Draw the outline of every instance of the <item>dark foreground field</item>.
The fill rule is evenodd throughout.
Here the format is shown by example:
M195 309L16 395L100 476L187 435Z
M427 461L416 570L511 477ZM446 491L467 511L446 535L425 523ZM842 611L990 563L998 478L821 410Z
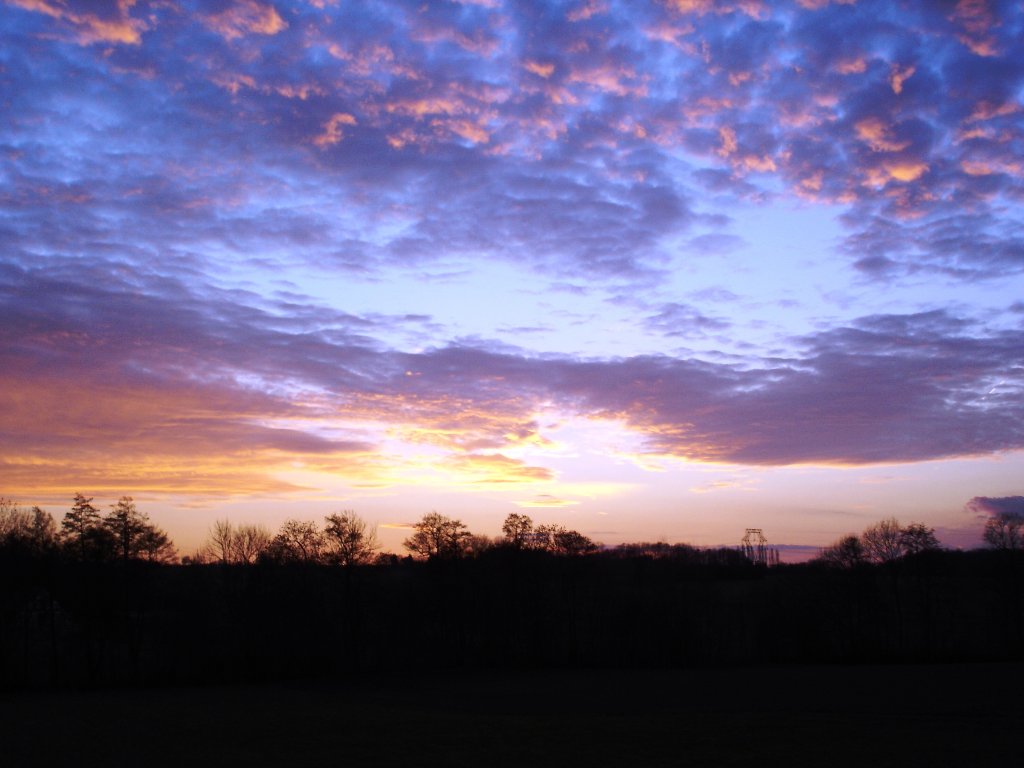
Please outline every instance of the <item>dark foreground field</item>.
M7 766L466 766L873 766L1013 766L1024 752L1019 729L1024 711L1024 664L958 664L948 665L780 667L714 670L439 674L412 679L383 679L346 684L300 684L16 693L0 694L1 762Z

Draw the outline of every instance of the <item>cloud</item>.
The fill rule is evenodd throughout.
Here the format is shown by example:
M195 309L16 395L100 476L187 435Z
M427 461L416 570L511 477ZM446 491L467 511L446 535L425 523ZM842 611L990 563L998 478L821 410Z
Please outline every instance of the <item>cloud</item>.
M10 4L28 11L42 14L55 20L71 32L75 41L81 45L104 43L139 45L141 41L141 34L149 28L143 19L132 17L131 10L136 4L136 0L121 0L97 8L95 4L80 2L64 2L58 0L8 0Z
M250 34L265 35L275 35L287 28L288 24L272 5L261 3L256 0L234 0L228 7L221 11L204 17L204 22L214 31L230 41Z
M1022 448L1022 412L1014 399L1021 390L1020 371L1024 370L1024 351L1012 332L969 335L971 324L941 312L918 315L869 317L854 326L834 329L806 339L804 356L751 369L664 357L637 357L614 361L577 361L565 358L539 360L480 349L448 348L404 358L419 373L399 395L403 419L414 421L435 411L403 405L430 403L428 392L439 390L460 398L456 414L437 417L456 427L479 410L503 416L496 422L471 416L475 440L507 430L510 423L531 419L533 401L552 401L587 417L622 420L645 438L649 452L697 460L759 465L888 463L982 454Z
M504 484L526 482L551 481L555 474L547 468L527 465L524 461L495 453L486 454L472 453L452 456L447 464L453 468L472 477L474 482L491 484L498 483Z
M190 288L174 278L127 268L124 264L69 261L39 270L5 265L0 272L0 298L5 320L0 341L4 406L0 461L23 488L42 483L60 464L66 478L166 491L176 483L203 492L284 488L275 477L296 462L362 482L392 478L403 460L384 441L430 447L440 467L483 483L548 481L556 477L543 458L550 444L540 412L549 409L588 419L620 422L642 439L648 455L749 465L893 463L1024 449L1024 350L1017 332L989 330L947 312L872 316L802 338L801 354L740 365L658 355L586 360L566 355L537 356L487 343L451 344L414 353L399 352L373 338L408 319L359 318L312 305L298 311L291 300L276 304L252 295ZM723 327L683 304L664 306L652 321L675 333L685 323Z
M539 494L530 499L517 501L514 503L518 506L528 508L561 508L570 506L579 505L578 501L562 499L548 494Z
M282 340L294 345L309 375L318 367L316 351L298 333L275 330L272 314L228 304L214 313L173 281L151 277L145 296L132 284L107 278L90 286L86 275L100 270L73 263L61 273L28 272L8 267L0 271L0 302L6 313L0 362L9 373L2 382L4 433L0 453L10 482L30 487L37 483L64 483L107 487L123 481L141 490L213 493L279 490L291 486L271 476L297 457L311 462L340 461L354 477L369 472L374 445L360 436L334 438L308 426L324 417L316 403L285 396L278 384L287 369L271 372L284 362ZM244 375L264 386L239 384L235 376ZM20 300L24 294L36 297L31 306ZM235 326L244 314L250 321Z
M356 120L352 115L345 113L335 113L325 124L322 133L318 135L313 139L313 143L317 146L323 148L339 143L343 137L342 126L353 126L357 124Z
M1013 54L1014 12L982 2L960 3L951 9L917 1L901 9L818 2L783 7L756 3L639 3L624 7L587 2L559 11L510 3L430 4L415 12L405 4L295 6L284 12L257 0L198 5L195 14L180 14L167 5L112 4L102 13L92 4L17 0L5 67L13 84L12 120L2 137L17 155L17 235L32 230L48 243L124 239L125 225L110 230L107 212L115 208L141 251L167 246L197 254L212 242L244 254L260 251L367 272L453 253L481 253L563 275L584 270L608 278L649 281L674 255L666 244L689 233L706 208L704 190L714 191L717 204L768 199L783 190L808 200L847 206L850 231L845 250L854 264L889 264L867 273L879 280L897 280L919 267L970 280L1019 273L1018 238L1001 212L1022 194L1019 95L1024 66ZM938 246L882 253L873 247L883 224L894 232L886 247L916 243L921 229L939 241L953 211L1000 223L953 239L988 243L979 254L963 247L954 260ZM60 99L83 100L88 93L88 120L64 122ZM52 201L62 195L76 199L75 216L52 222ZM102 41L71 63L55 33L85 44ZM79 88L72 94L61 71L72 65ZM47 48L45 72L30 45ZM289 207L279 202L298 195L312 204ZM676 30L669 41L649 33L660 28ZM27 150L42 140L46 156Z
M966 335L970 325L942 312L919 315L870 317L851 327L834 329L806 339L806 354L785 362L752 369L664 357L637 357L616 361L529 360L465 350L450 358L455 350L438 351L447 371L460 370L459 379L474 381L473 370L488 370L517 392L537 391L592 418L621 419L645 438L649 452L697 460L759 465L888 463L974 455L1021 448L1023 414L1014 400L1022 385L1019 372L1024 370L1024 353L1015 334L1004 332L978 336ZM419 362L425 374L417 380L417 387L451 387L451 372L442 384L429 374L435 355L424 355ZM992 384L1014 369L1003 388L992 391Z
M550 78L554 71L555 65L551 62L546 63L529 60L525 60L523 65L526 70L536 75L545 79Z
M980 517L988 517L1006 513L1024 515L1024 496L994 497L983 497L979 496L971 499L966 505L966 509Z
M680 337L701 337L710 332L719 332L727 330L730 326L729 322L720 318L716 318L705 315L692 305L677 303L669 303L661 307L658 313L648 318L646 322L648 327L669 336Z
M276 297L255 283L233 283L239 264L271 282L296 264L318 276L386 280L392 274L504 262L586 294L652 290L700 259L730 264L743 241L725 231L733 208L779 201L840 207L846 235L835 255L873 281L1000 281L1024 273L1024 226L1016 213L1024 196L1019 9L988 3L644 3L346 3L278 6L254 0L174 5L15 0L7 8L0 88L3 92L0 289L6 406L1 460L20 483L53 471L45 456L66 457L69 477L84 477L94 461L112 478L213 489L283 487L275 477L293 459L363 477L385 471L384 439L437 451L457 471L526 480L552 477L541 459L514 452L543 444L539 408L550 403L582 417L626 423L655 455L754 464L898 462L1019 449L1021 345L1016 335L949 312L852 318L796 340L789 356L754 352L742 366L667 355L585 359L570 350L551 356L448 338L428 317L349 315L296 294ZM659 296L637 325L666 335L692 337L729 331L730 321L701 306ZM381 341L405 333L429 337L418 353ZM233 475L242 455L253 471Z
M955 8L949 18L959 29L958 39L975 55L987 57L998 54L999 43L993 32L999 24L989 2L985 0L958 0Z

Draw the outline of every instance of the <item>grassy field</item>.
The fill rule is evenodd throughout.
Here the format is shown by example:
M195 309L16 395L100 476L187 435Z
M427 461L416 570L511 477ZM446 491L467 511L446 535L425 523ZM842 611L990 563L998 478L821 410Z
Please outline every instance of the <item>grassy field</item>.
M8 766L443 766L872 766L1003 766L1016 764L1024 750L1019 737L1024 705L1024 665L953 665L767 668L681 671L548 672L432 675L413 679L360 680L349 684L277 684L260 686L19 693L0 694L1 763Z

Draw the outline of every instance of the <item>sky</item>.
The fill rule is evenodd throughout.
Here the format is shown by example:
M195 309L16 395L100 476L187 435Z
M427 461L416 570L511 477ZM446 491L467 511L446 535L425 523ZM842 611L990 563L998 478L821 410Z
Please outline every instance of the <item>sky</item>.
M705 545L737 544L748 526L807 552L888 516L931 524L947 546L977 546L985 515L1024 499L1024 415L1024 3L987 1L753 0L353 2L4 0L0 22L0 495L62 515L78 491L107 506L127 494L187 552L199 546L216 518L268 525L351 509L375 525L385 548L398 551L411 523L434 509L491 536L512 511L574 528L605 544L659 540Z

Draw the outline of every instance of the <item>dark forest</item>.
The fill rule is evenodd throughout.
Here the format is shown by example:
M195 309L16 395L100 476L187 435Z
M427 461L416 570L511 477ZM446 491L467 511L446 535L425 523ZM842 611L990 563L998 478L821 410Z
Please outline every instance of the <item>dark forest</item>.
M0 677L7 688L136 686L349 679L361 675L408 675L446 670L700 668L745 665L1019 661L1024 643L1024 552L1019 547L1019 521L1009 517L987 526L988 548L971 551L943 551L925 527L885 521L827 547L811 563L765 566L735 548L706 549L661 543L600 548L580 533L555 526L534 527L527 516L509 516L503 539L474 538L458 521L433 513L424 517L406 543L410 556L380 554L357 515L330 515L326 529L289 520L277 535L259 534L260 551L238 555L246 526L215 525L207 549L178 561L165 535L123 498L108 516L83 526L80 496L60 527L7 502L8 520L17 512L22 526L9 524L0 551ZM303 529L307 535L305 551L294 540Z

